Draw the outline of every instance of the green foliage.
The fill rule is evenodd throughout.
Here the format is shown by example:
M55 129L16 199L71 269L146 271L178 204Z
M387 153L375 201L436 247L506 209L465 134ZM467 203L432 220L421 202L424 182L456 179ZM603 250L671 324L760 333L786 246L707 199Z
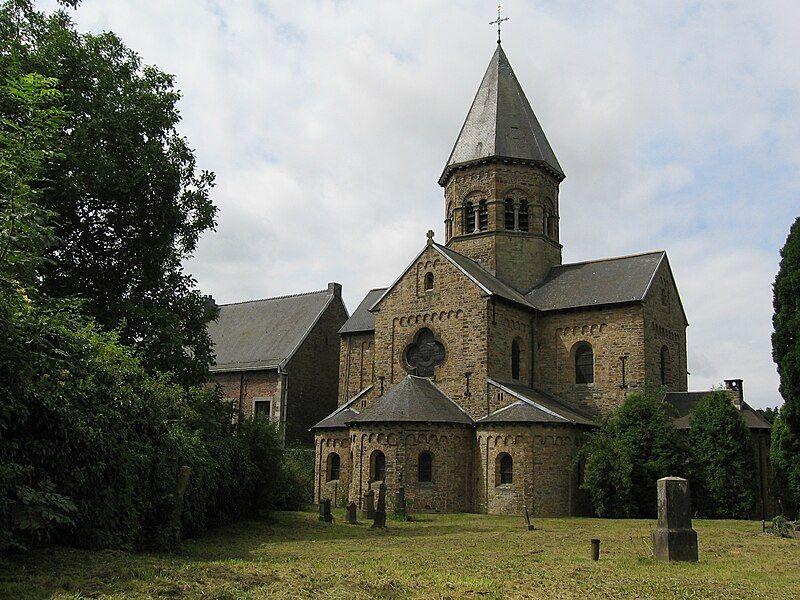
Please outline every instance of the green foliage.
M59 156L54 147L66 113L56 106L62 95L54 88L56 81L34 73L23 74L7 73L5 69L0 69L0 75L5 74L6 79L0 82L0 276L7 280L27 284L32 282L36 267L40 266L45 249L54 240L48 220L51 214L37 204L42 192L42 174L48 163Z
M691 486L694 510L701 516L711 518L748 518L755 506L756 496L756 472L751 435L738 409L734 406L726 392L719 390L704 397L692 408L689 441L691 460Z
M780 392L784 400L780 415L782 431L773 430L771 454L778 484L775 490L779 501L790 514L797 515L800 510L800 217L793 224L781 253L780 267L774 283L774 313L773 320L774 332L772 336L773 355L780 377Z
M769 407L763 408L756 409L756 412L764 418L768 423L773 424L775 420L780 413L780 407Z
M57 80L57 88L66 111L60 140L61 156L42 165L51 185L41 190L36 203L54 215L53 227L59 244L48 244L45 255L51 260L39 268L43 293L53 297L86 297L85 310L108 330L118 330L121 342L134 346L147 369L154 371L173 371L184 385L203 382L212 357L205 323L213 317L192 278L183 272L182 263L194 250L201 233L214 227L216 210L208 194L214 183L214 173L198 170L193 150L177 129L180 117L176 104L180 97L172 76L142 64L141 58L112 33L79 34L67 14L61 11L48 16L36 11L28 0L10 0L0 6L0 47L4 48L0 62L0 79L11 73L38 73Z
M623 405L608 415L597 430L591 434L579 458L585 461L583 488L589 491L595 511L600 517L653 517L656 513L656 481L663 476L680 476L685 471L681 439L674 426L670 406L662 401L660 391L649 388L628 396Z

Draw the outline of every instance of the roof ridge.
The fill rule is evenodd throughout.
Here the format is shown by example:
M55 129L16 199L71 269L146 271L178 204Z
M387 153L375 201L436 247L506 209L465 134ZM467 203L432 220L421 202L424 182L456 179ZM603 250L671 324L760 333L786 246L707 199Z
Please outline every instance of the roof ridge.
M666 254L666 250L662 249L631 254L608 257L575 262L571 263L566 263L552 268L555 269L561 267L574 266L602 262L606 262L631 258L655 254Z
M279 296L257 299L234 302L229 303L219 304L218 307L238 305L252 303L283 299L318 294L327 293L329 289L322 289L324 290L319 290Z

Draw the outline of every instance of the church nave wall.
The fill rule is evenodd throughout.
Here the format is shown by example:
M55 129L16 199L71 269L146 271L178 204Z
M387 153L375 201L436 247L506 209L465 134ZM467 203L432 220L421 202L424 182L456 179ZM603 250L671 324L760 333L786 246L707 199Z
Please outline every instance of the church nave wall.
M365 388L374 382L375 371L374 354L374 332L361 333L341 336L339 360L339 382L338 405L343 404Z
M642 306L630 305L542 315L538 322L537 386L561 398L596 414L604 414L621 404L624 400L626 393L641 386L645 382L644 321ZM591 344L593 357L593 383L576 383L575 351L581 341ZM623 363L625 384L623 388Z

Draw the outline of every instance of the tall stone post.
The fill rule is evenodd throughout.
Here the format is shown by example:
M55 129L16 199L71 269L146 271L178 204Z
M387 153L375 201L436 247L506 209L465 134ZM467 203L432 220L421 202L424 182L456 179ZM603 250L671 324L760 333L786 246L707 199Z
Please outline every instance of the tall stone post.
M374 495L375 495L373 490L369 489L367 493L364 496L364 508L365 518L369 519L373 519L375 515Z
M384 483L380 483L379 490L377 508L374 515L373 528L386 528L386 487Z
M691 502L689 490L689 483L686 479L675 477L666 477L658 480L657 484L658 506L658 518L657 527L653 533L653 546L655 559L666 561L687 561L694 562L698 561L698 548L697 533L692 529L691 510Z

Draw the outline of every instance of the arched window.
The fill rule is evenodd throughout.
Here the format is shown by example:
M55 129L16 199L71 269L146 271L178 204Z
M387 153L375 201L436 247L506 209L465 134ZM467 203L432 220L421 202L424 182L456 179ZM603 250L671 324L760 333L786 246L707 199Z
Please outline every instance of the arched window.
M512 379L519 380L520 376L520 355L521 355L519 342L516 339L512 341L511 352L511 363Z
M466 233L471 233L475 231L475 211L474 206L472 202L466 202L464 205L464 229Z
M432 454L429 452L423 452L419 455L418 468L418 482L432 482Z
M529 231L529 225L528 202L523 200L519 203L518 212L518 229L521 231Z
M484 231L488 229L488 214L487 201L483 200L479 202L478 215L478 228L480 231Z
M424 287L425 291L428 291L433 290L434 284L434 277L433 273L429 272L425 275L424 283Z
M508 453L501 453L498 457L498 468L497 472L496 485L509 484L513 483L513 459Z
M660 353L660 371L661 385L665 386L671 384L671 365L669 351L667 346L662 346Z
M575 381L579 384L588 384L594 382L593 365L593 351L591 345L586 342L580 342L575 349Z
M543 212L542 234L548 235L549 228L550 214L549 209L545 208Z
M370 474L372 481L382 481L385 479L386 469L386 464L384 452L377 450L373 452L371 459L371 465Z
M504 226L506 230L515 230L515 205L514 200L509 198L505 200L504 207Z
M340 457L338 453L333 452L333 453L328 454L327 461L327 481L335 481L340 479Z

